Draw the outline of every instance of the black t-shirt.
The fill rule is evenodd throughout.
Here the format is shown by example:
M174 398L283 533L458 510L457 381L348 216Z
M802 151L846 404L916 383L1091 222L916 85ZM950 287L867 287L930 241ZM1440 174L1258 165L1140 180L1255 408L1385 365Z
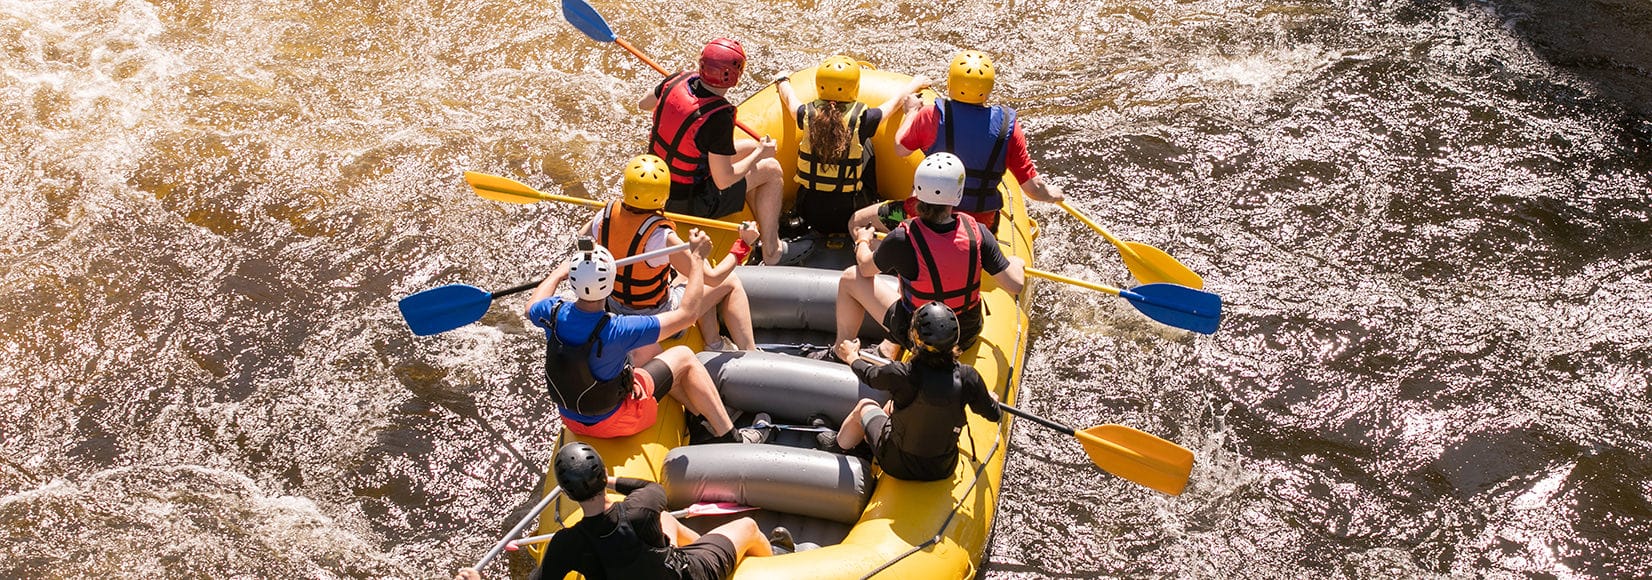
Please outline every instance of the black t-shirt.
M592 580L612 578L642 578L677 579L676 571L664 565L644 565L650 561L663 563L675 556L675 550L661 529L660 514L667 506L664 488L657 483L631 478L617 478L615 489L628 497L600 514L588 515L573 526L559 532L548 542L540 566L530 578L534 580L561 580L568 572L577 571ZM630 565L615 569L615 561L625 562ZM594 542L591 538L601 538L601 542Z
M920 270L916 255L916 247L906 235L904 229L897 228L890 231L874 254L874 262L880 272L895 274L906 280L916 280L919 276ZM984 225L977 222L981 247L981 263L983 271L990 275L994 275L1006 269L1010 265L991 230ZM937 233L947 234L955 231L961 221L955 218L944 224L924 224Z

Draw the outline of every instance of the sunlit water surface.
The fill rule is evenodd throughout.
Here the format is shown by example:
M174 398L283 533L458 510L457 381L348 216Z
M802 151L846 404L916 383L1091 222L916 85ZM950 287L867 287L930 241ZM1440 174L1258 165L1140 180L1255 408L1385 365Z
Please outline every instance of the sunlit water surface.
M686 67L701 41L725 33L746 41L754 80L844 51L887 68L944 78L946 57L964 47L992 52L1001 67L994 99L1020 108L1041 169L1118 236L1158 246L1199 272L1228 305L1222 332L1208 338L1153 325L1120 300L1076 288L1041 285L1022 397L1027 409L1076 426L1123 422L1188 446L1199 456L1187 494L1166 498L1097 471L1071 438L1025 424L1017 426L985 577L1652 576L1652 346L1652 119L1652 34L1647 6L1609 0L1561 10L1535 1L771 2L731 0L705 3L595 3L619 33L670 67ZM609 199L622 161L641 150L647 121L632 104L658 77L619 49L585 39L543 2L0 1L0 523L0 577L442 577L476 558L515 520L542 473L557 426L540 386L541 340L506 299L480 323L430 339L410 336L393 300L447 282L502 288L541 276L566 247L582 210L551 204L507 206L472 196L459 177L465 169L516 176L549 191ZM1057 209L1038 205L1040 267L1109 284L1131 284L1112 247Z

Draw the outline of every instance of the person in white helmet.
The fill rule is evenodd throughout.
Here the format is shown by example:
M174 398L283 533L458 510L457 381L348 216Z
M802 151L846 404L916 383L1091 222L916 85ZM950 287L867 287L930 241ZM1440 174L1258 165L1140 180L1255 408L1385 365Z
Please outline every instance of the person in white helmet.
M613 438L636 434L656 422L657 402L668 394L693 413L703 416L716 440L731 442L740 437L761 442L761 432L736 432L705 367L687 346L675 346L633 369L629 355L633 350L659 342L660 337L678 333L694 323L705 295L702 264L710 248L709 236L696 229L691 232L689 241L694 258L685 264L687 281L682 307L655 315L624 315L605 312L606 301L612 292L617 269L613 256L600 245L585 246L541 283L528 301L526 316L546 332L547 348L546 372L548 389L568 430L584 437ZM572 300L554 294L563 280L568 280L576 298Z
M982 272L994 277L1002 288L1018 294L1024 285L1024 261L1016 256L1004 256L991 230L968 215L952 211L962 197L965 167L955 155L939 152L925 159L915 171L912 197L916 198L916 216L899 223L874 251L872 246L875 230L869 225L859 225L853 232L855 238L854 255L856 264L844 270L839 280L836 313L836 344L855 338L865 313L878 315L889 337L881 351L890 357L891 341L912 349L907 327L918 308L932 301L944 303L957 314L961 329L958 348L968 349L982 330L983 316L979 291ZM895 277L877 277L882 272Z

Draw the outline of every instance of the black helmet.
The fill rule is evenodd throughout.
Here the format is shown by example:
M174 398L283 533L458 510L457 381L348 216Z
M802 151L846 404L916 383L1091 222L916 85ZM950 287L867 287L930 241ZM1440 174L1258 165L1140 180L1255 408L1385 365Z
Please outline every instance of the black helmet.
M919 308L913 315L911 327L918 344L927 350L934 352L950 352L958 342L960 332L958 320L953 311L943 303L932 301Z
M554 462L555 476L558 484L569 498L579 502L596 496L605 490L607 478L604 463L599 454L588 443L576 442L564 446L557 453Z

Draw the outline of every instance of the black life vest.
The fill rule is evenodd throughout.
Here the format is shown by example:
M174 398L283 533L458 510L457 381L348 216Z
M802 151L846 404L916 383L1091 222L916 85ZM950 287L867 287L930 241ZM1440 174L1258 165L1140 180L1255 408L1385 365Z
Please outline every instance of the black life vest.
M670 574L667 560L671 550L669 545L657 547L648 544L631 524L626 504L622 501L613 506L618 523L614 530L603 536L597 536L591 526L574 526L587 538L589 547L596 555L608 577L618 579L642 579L677 578L677 574Z
M951 370L913 361L907 379L917 394L911 403L895 410L891 419L894 440L902 452L915 457L943 457L957 454L960 430L966 423L965 406L962 401L963 383L958 376L958 364L953 364Z
M545 371L548 391L560 408L582 416L600 416L616 408L632 390L632 370L629 360L618 375L606 381L597 380L592 373L590 361L594 350L597 356L601 355L600 333L605 329L613 315L606 312L596 324L585 343L572 346L565 344L556 334L557 315L566 302L557 302L548 321L544 321L548 327Z

